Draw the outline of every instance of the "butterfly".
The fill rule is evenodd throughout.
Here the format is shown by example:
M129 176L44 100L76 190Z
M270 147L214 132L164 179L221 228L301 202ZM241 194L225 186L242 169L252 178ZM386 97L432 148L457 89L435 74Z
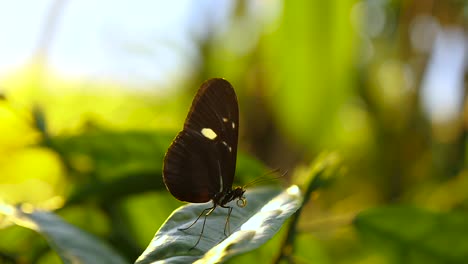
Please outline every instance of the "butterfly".
M206 81L202 84L195 96L184 124L183 130L179 132L168 149L164 159L163 172L163 180L167 189L177 200L193 203L203 203L212 201L212 206L203 210L196 220L187 227L178 230L186 230L191 227L204 215L203 227L196 243L192 248L197 246L202 236L207 216L211 214L217 207L228 208L229 210L225 226L224 232L226 236L226 228L229 232L229 220L233 207L226 205L236 199L238 207L245 207L247 203L245 196L245 188L241 187L232 188L235 173L237 152L239 123L239 114L237 97L231 84L226 80L219 78L214 78Z

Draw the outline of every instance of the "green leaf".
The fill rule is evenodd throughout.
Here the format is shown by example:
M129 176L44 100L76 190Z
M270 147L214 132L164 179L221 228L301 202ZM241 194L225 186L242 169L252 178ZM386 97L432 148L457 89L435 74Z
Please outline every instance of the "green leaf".
M154 131L113 131L95 128L96 129L90 129L78 135L68 135L56 136L52 138L49 146L60 154L68 169L76 173L83 174L91 174L102 180L110 180L130 175L156 173L161 171L163 158L166 151L176 133L166 133ZM82 174L78 177L82 181Z
M354 225L366 241L370 241L375 245L384 246L405 263L427 263L427 261L432 261L429 263L466 263L468 256L468 214L451 212L449 213L436 213L417 208L406 206L393 206L369 210L359 214L355 220Z
M124 259L115 252L108 246L91 235L65 222L53 213L41 211L34 211L28 214L21 209L5 205L0 205L0 213L4 214L9 220L20 226L26 227L39 233L47 240L49 244L57 253L64 263L113 263L111 264L127 263Z
M202 263L217 263L225 261L235 255L256 249L275 235L286 219L292 215L300 206L302 199L298 186L293 186L284 191L272 188L260 188L253 190L247 190L246 195L248 203L245 208L238 208L232 203L228 205L234 206L230 219L230 225L231 235L225 238L224 231L228 209L218 208L207 218L203 235L199 243L195 248L191 249L196 243L199 237L203 223L203 216L192 228L182 231L178 229L189 226L204 209L211 207L211 204L190 204L183 206L172 213L157 233L145 251L139 258L136 263L141 264L164 260L169 263L190 263L198 260Z

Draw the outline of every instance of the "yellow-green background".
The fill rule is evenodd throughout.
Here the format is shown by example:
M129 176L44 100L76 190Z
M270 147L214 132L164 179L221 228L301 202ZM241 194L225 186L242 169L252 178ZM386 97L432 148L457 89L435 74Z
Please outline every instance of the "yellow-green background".
M238 95L241 112L239 150L242 154L238 166L241 184L262 175L261 163L272 169L289 170L288 179L293 183L301 179L289 179L297 169L308 164L323 151L332 152L340 157L343 173L327 188L319 191L305 207L299 223L295 253L298 263L429 263L456 263L460 256L468 256L467 239L460 241L457 233L466 234L467 230L468 186L466 167L465 116L462 108L455 118L436 124L421 108L422 81L431 53L418 53L411 44L409 35L412 21L423 14L437 19L442 27L467 27L468 5L463 1L303 1L281 1L279 15L268 22L260 21L261 13L249 13L249 1L236 1L224 31L215 31L201 39L193 39L200 55L200 61L187 61L188 67L168 76L164 88L149 84L144 90L114 81L98 82L62 76L47 67L47 53L34 55L28 63L0 79L3 97L0 101L0 202L10 204L22 203L28 206L54 211L71 223L102 238L132 262L142 252L166 217L182 204L169 195L162 183L161 172L163 156L171 140L181 128L195 91L205 79L222 76L232 83ZM57 260L39 236L19 227L6 225L0 231L0 251L2 258L45 263ZM389 221L388 233L352 223L355 215L387 205L404 206L393 215L402 221ZM423 222L440 218L442 223L428 229L444 232L440 237L429 232L426 239L416 240L404 235L415 229L413 220L420 216ZM386 18L383 28L377 35L369 35L367 29L376 15L370 4L378 5ZM279 242L282 232L266 248L250 253L252 258L272 259L277 256ZM253 43L242 53L232 47L245 45L246 41ZM451 230L448 219L461 219ZM388 214L384 214L378 226L388 219ZM267 1L252 1L268 5Z

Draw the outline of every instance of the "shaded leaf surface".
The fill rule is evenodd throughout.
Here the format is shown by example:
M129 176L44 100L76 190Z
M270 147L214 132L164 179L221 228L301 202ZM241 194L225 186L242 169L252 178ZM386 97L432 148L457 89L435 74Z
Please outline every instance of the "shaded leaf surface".
M1 205L0 212L6 215L8 219L16 224L33 230L45 237L49 244L58 254L64 263L111 263L118 264L127 262L112 249L91 235L67 223L51 212L35 211L31 213L27 213L17 208Z
M357 216L354 223L356 228L367 241L373 241L380 242L379 245L387 245L394 249L398 250L403 256L403 261L409 261L410 257L412 261L421 260L431 260L437 263L466 263L468 256L468 214L464 213L436 213L417 208L402 206L395 206L391 207L379 208L366 211Z
M183 231L178 229L189 226L205 208L211 207L211 203L185 205L173 212L157 233L145 251L136 262L137 264L150 263L158 261L170 263L189 263L197 261L201 263L217 263L225 261L231 257L257 248L273 236L280 228L286 219L292 215L299 207L302 199L299 190L295 185L283 191L271 188L261 188L254 190L247 190L246 195L248 203L245 208L239 208L232 202L227 205L235 207L231 215L230 222L231 235L225 238L224 231L228 209L218 208L207 218L204 232L200 242L195 249L189 250L195 244L199 236L203 223L202 218L190 229Z

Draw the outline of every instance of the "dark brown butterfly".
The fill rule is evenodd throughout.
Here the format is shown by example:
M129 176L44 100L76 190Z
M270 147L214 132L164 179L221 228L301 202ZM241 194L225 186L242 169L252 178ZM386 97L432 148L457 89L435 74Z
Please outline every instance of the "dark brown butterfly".
M244 195L245 189L241 187L232 188L236 165L237 146L238 142L239 116L237 97L233 88L228 81L218 78L214 78L203 83L195 96L190 110L184 124L184 128L173 141L164 158L163 178L165 185L172 195L179 200L194 203L204 203L211 200L213 203L212 207L204 209L196 220L189 226L179 230L186 230L193 226L203 214L205 216L201 233L196 243L192 248L197 246L202 236L207 216L218 206L229 209L224 232L229 231L229 218L233 208L225 204L238 198L237 205L243 207L247 204Z

